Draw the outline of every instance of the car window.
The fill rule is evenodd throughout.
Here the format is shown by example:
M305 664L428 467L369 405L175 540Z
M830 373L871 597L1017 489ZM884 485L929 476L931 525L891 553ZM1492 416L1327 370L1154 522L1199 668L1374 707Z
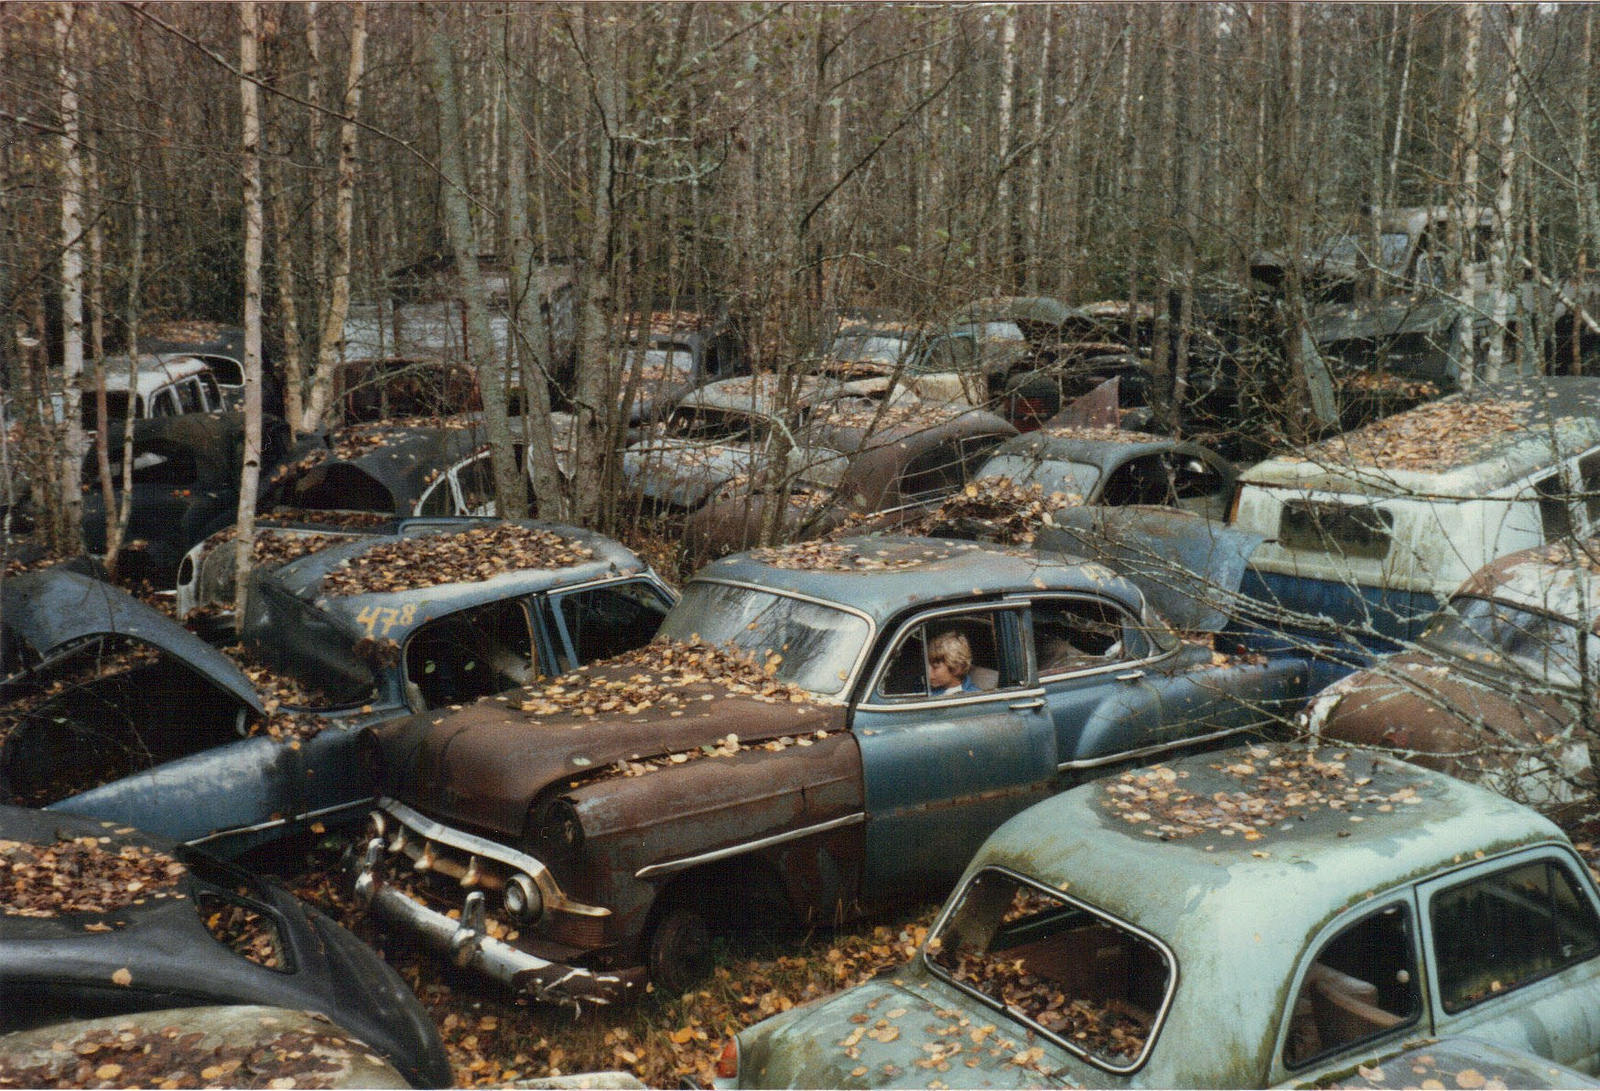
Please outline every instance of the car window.
M202 400L204 407L204 411L214 411L223 408L223 399L216 378L209 372L205 372L198 375L195 380L200 386L203 393Z
M537 674L529 620L520 599L509 599L450 614L421 627L407 642L405 656L406 681L413 704L429 709L467 702L524 684Z
M558 657L563 671L638 647L653 637L670 606L653 586L643 581L587 588L565 594L559 597L558 613L576 659L574 664L565 653Z
M947 442L939 445L913 458L901 473L897 483L901 501L907 503L936 499L952 493L965 483L967 472L959 442Z
M202 387L196 378L191 378L180 381L175 387L181 411L185 413L197 413L205 411L207 407L204 402Z
M1556 541L1569 536L1573 530L1568 494L1558 470L1535 482L1533 486L1538 499L1542 527L1546 541Z
M1421 1013L1415 938L1409 906L1398 901L1361 918L1324 944L1307 967L1290 1013L1284 1060L1294 1068L1415 1022Z
M1580 477L1582 494L1587 516L1591 524L1600 523L1600 450L1584 455L1577 463Z
M1039 676L1085 670L1148 655L1148 643L1131 616L1113 603L1085 598L1036 600L1033 607L1032 631Z
M166 387L156 392L151 399L150 417L179 416L179 409L175 394L171 387Z
M1332 502L1292 500L1283 505L1278 534L1279 544L1287 549L1330 553L1350 558L1382 559L1389 553L1394 520L1391 511L1375 506Z
M1143 504L1158 505L1170 505L1173 501L1173 491L1166 464L1160 454L1150 454L1131 459L1113 471L1106 481L1101 498L1101 503L1111 506Z
M878 696L891 699L923 699L954 696L1025 686L1027 674L1017 655L1008 651L1008 636L1019 632L1019 610L989 610L958 614L943 614L909 627L897 641L879 681Z
M1136 1068L1152 1043L1175 978L1172 960L1165 949L1125 925L1058 892L996 868L987 868L973 876L926 943L926 960L935 973L990 1002L1067 1049L1115 1072Z
M492 464L490 456L486 453L460 468L456 475L465 514L490 514L495 501Z
M216 382L230 386L242 386L244 382L242 364L226 357L214 356L205 358L205 362L214 375Z
M416 515L439 517L459 514L456 507L454 494L449 475L441 474L426 490L416 506Z
M1565 865L1553 859L1544 859L1482 875L1435 893L1430 900L1429 914L1440 999L1445 1012L1458 1012L1600 953L1600 923L1590 902Z

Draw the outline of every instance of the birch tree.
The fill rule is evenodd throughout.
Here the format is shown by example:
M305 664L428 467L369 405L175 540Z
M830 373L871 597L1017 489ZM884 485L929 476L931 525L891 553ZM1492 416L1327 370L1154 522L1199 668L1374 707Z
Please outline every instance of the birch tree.
M77 70L71 42L76 6L62 1L56 9L54 26L59 59L61 133L58 141L61 161L60 211L62 342L62 377L64 441L60 459L59 482L61 502L61 523L51 536L54 550L73 554L81 549L82 492L81 487L81 461L85 448L81 406L84 357L83 296L84 235L81 203L85 185L81 151Z
M261 127L257 81L259 30L255 0L243 0L238 9L240 18L240 61L242 194L244 217L244 388L244 453L235 526L235 625L242 631L247 610L248 578L253 562L254 520L262 455L262 407L261 388L263 216L260 151Z

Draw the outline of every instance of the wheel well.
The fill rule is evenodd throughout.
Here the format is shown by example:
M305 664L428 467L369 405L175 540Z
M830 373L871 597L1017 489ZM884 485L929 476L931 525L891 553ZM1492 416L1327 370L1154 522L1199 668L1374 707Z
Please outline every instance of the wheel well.
M794 917L794 910L779 874L770 862L756 857L745 857L702 866L674 877L659 893L652 904L643 934L647 940L664 914L680 907L692 907L703 913L716 931L744 927L754 923L780 923Z

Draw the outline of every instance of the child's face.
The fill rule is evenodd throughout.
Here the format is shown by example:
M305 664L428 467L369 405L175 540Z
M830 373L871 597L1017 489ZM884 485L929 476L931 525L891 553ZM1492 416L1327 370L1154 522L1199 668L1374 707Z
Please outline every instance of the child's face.
M960 683L959 678L943 658L929 659L928 672L930 690L937 692L947 689Z

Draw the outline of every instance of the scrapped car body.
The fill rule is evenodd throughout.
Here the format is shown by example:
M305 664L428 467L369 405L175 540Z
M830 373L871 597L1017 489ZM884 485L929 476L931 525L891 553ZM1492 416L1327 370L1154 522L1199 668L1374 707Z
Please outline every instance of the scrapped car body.
M248 1079L293 1081L294 1086L332 1088L410 1088L399 1072L362 1042L344 1035L323 1015L288 1008L243 1004L198 1006L133 1012L95 1018L78 1018L0 1034L0 1087L84 1087L114 1065L119 1086L183 1086L207 1069L241 1084Z
M1303 616L1305 635L1324 640L1347 636L1379 650L1392 650L1395 641L1415 639L1439 605L1473 572L1504 554L1589 533L1596 517L1595 495L1600 493L1600 379L1558 377L1489 386L1428 404L1253 467L1241 476L1231 524L1267 539L1253 559L1247 592Z
M1002 826L980 850L911 963L861 986L779 1015L741 1033L727 1087L852 1087L971 1086L1227 1087L1310 1086L1351 1073L1356 1064L1423 1036L1467 1036L1592 1074L1600 1060L1600 1028L1591 1017L1600 989L1600 899L1583 861L1556 827L1529 809L1471 785L1368 751L1285 744L1190 756L1077 788L1033 807Z
M241 326L198 320L175 319L155 322L140 329L139 343L141 350L160 356L189 356L205 362L217 384L225 409L242 411L244 404L245 331ZM281 413L281 395L273 381L263 374L263 402L267 412Z
M785 507L777 529L785 542L815 538L841 527L854 516L885 512L884 524L911 518L962 488L977 472L990 452L1017 432L1002 419L986 411L913 402L890 406L848 399L818 406L809 417L801 439L803 452L837 452L839 458L813 454L791 480L773 474L729 480L685 524L685 542L694 555L712 558L757 545L771 517L771 507L781 495Z
M632 552L596 533L552 524L475 520L410 524L396 534L286 543L272 562L255 569L240 639L254 677L273 692L269 711L234 662L152 610L145 627L180 646L193 669L138 687L123 685L94 707L70 690L66 697L31 708L0 751L0 775L29 800L132 825L234 854L315 820L330 821L371 797L355 753L359 727L380 720L458 703L618 653L650 639L674 596ZM182 697L201 667L231 684L232 704ZM60 594L141 606L112 588L85 580ZM127 762L94 787L83 787L83 774L126 752ZM8 599L27 576L5 583Z
M1434 617L1412 647L1345 678L1314 697L1301 717L1311 736L1385 749L1398 756L1478 783L1543 810L1561 813L1593 795L1594 780L1590 740L1594 688L1600 679L1600 639L1595 636L1600 607L1600 539L1553 544L1504 556L1473 575Z
M0 885L7 891L0 926L0 1029L16 1030L69 1017L92 1017L155 1009L251 1004L318 1012L396 1067L415 1087L449 1087L453 1078L442 1043L428 1015L399 975L353 935L289 893L199 851L149 837L129 827L57 813L0 806Z
M621 350L619 373L623 376L630 427L659 419L689 391L716 380L732 377L748 369L742 339L729 324L706 315L675 312L650 313L647 322L637 315L630 316L627 323L634 340Z
M212 534L233 524L237 516L239 488L244 462L244 418L242 413L204 413L135 421L133 427L130 513L118 575L149 580L153 586L170 589L184 554ZM106 505L94 452L85 457L82 532L86 550L96 555L106 551ZM281 464L295 456L295 447L287 425L277 417L262 417L260 472L267 477ZM115 421L107 434L113 484L111 511L121 510L123 426ZM307 437L301 447L320 441Z
M1167 751L1209 745L1257 726L1304 691L1304 660L1239 661L1180 638L1147 608L1138 588L1100 565L1059 555L963 542L884 537L763 549L713 562L692 579L652 645L555 680L451 712L382 725L367 734L383 792L354 875L358 898L466 964L533 998L601 1001L638 991L648 973L662 988L684 988L702 963L710 928L738 906L770 919L824 922L908 899L949 882L988 831L1023 807L1072 783ZM973 659L965 686L946 690L929 665L930 647L957 641Z
M1018 485L1038 484L1046 494L1059 493L1076 496L1086 505L1168 505L1222 520L1232 497L1238 471L1228 460L1201 444L1116 428L1045 428L1024 434L997 447L977 473L981 490L983 478L1006 477Z
M219 387L210 367L202 359L188 355L161 355L142 353L132 362L127 356L105 358L93 366L103 369L107 391L108 416L112 421L130 416L129 401L133 402L131 416L138 419L218 412L226 408ZM86 389L82 405L85 430L97 430L97 399Z

